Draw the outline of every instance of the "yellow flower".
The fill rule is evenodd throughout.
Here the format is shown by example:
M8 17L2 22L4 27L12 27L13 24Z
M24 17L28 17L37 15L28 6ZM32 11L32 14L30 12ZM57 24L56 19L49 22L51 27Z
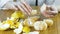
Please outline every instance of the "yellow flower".
M14 23L12 20L7 20L2 22L4 23L2 24L9 24L10 26L10 28L15 28Z
M11 20L7 20L2 22L4 24L8 24L13 25L15 23Z
M30 32L30 28L26 26L24 27L23 28L23 32L27 33Z
M6 20L6 24L7 23L11 25L13 25L15 23L11 20Z
M18 27L20 23L18 22L17 22L14 24L16 28Z
M11 17L16 18L24 18L24 16L22 12L20 11L15 11L11 16Z
M19 22L15 22L14 24L9 27L13 29L14 28L18 28L18 27L20 23Z

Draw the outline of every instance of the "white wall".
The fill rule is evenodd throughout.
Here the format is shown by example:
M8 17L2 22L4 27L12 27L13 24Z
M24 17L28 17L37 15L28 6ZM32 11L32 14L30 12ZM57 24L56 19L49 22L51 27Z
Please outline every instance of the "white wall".
M60 5L60 0L55 0L55 5L57 5L55 6Z
M54 6L55 5L59 10L60 8L60 0L55 0Z

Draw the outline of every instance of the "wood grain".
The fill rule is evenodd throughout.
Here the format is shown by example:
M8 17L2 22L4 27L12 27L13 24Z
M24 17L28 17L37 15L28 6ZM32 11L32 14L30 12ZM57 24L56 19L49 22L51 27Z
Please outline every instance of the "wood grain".
M53 26L49 27L46 31L41 31L40 34L60 34L60 14L57 14L54 18L50 18L53 19L54 23ZM5 17L10 17L10 15L15 11L7 10L9 11L4 11L0 10L0 20L5 20L7 18ZM0 34L16 34L12 31L14 30L9 30L11 31L0 31ZM36 7L32 7L33 9L37 9L39 11L40 8L35 6Z

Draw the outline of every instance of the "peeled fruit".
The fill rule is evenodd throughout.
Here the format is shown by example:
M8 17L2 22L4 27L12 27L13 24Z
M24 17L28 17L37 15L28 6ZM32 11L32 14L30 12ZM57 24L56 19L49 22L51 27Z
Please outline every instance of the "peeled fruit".
M34 22L32 19L32 21L29 19L25 19L24 23L23 21L24 25L29 26L33 26Z
M36 15L37 14L37 10L32 10L31 14L34 15Z
M14 22L11 20L7 20L2 22L5 24L9 24L11 26L8 28L16 28L14 26Z
M42 21L38 21L34 23L34 29L37 30L46 30L47 28L47 24L44 22Z
M11 16L11 17L16 18L24 18L24 14L20 11L15 11Z
M30 17L31 20L38 21L36 20L40 19L40 16L33 16L35 17Z
M23 23L25 24L23 25L29 26L33 26L33 24L40 18L36 16L34 17L30 17L27 19L25 19Z
M18 28L13 31L17 34L20 34L23 30L23 25L21 24L19 24Z
M18 21L20 19L11 17L10 20L12 20L14 22Z
M0 30L6 30L11 26L8 24L4 24L0 25Z
M18 28L19 24L19 22L10 20L9 18L8 20L1 22L4 24L9 24L11 29Z
M52 26L53 24L53 20L51 19L44 19L44 23L45 21L48 26Z
M23 32L27 33L30 32L30 28L26 26L23 27Z

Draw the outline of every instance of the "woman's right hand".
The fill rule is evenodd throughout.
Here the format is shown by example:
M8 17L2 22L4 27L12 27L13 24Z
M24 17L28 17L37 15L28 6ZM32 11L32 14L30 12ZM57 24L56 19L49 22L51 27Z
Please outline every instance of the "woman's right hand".
M4 7L5 8L8 10L10 9L13 10L20 10L24 13L28 15L30 15L30 14L32 10L32 7L31 9L30 5L23 1L24 2L11 2L13 3L7 2Z

